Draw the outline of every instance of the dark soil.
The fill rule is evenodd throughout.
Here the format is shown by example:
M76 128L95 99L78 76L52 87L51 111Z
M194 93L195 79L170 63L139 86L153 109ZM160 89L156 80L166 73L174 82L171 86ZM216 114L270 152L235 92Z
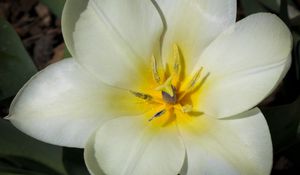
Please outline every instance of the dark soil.
M50 64L59 60L63 58L64 54L64 44L61 29L61 22L59 18L52 14L48 8L37 0L0 0L0 16L6 19L15 29L18 34L21 38L25 47L32 58L37 68L40 70Z

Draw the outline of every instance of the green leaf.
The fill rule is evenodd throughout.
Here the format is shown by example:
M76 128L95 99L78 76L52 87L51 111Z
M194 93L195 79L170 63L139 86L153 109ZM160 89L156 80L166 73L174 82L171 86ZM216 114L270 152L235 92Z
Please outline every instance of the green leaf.
M0 77L0 101L9 97L14 96L17 92L33 74L35 74L37 71L30 57L26 51L20 39L12 27L8 22L1 18L0 19Z
M297 138L297 129L299 124L300 118L300 98L297 99L297 100L290 104L272 107L267 107L261 108L262 112L265 116L268 123L271 135L274 148L275 151L279 151L285 148Z
M62 148L60 147L44 143L36 140L24 134L18 130L8 121L0 119L0 160L2 160L2 166L3 164L3 160L13 160L18 163L25 167L32 165L35 166L30 168L35 169L43 167L48 167L45 171L51 170L60 174L66 175L62 160ZM32 160L27 162L23 160Z
M281 19L289 26L290 20L289 21L288 10L288 4L287 0L281 0L280 11L280 13L279 14Z
M300 16L297 16L292 19L290 21L292 27L299 27L300 25Z
M260 4L262 4L269 9L270 9L275 12L278 12L279 10L279 5L276 1L278 0L258 0Z
M51 11L57 16L55 17L61 18L64 5L65 1L66 0L40 0L44 5L48 6Z
M294 52L293 56L293 60L294 62L292 66L296 67L295 68L295 74L296 80L300 81L300 38L299 34L295 33L293 33L293 37L295 41L294 42L295 44L294 45L293 54Z
M61 175L61 174L53 169L49 168L48 166L41 163L27 158L15 156L10 156L0 155L0 173L19 173L31 175Z
M69 175L89 175L89 173L85 165L85 163L83 157L83 149L71 148L64 148L63 151L63 161L66 169Z
M72 56L68 49L66 48L68 47L65 47L64 52L64 58L68 58L72 57Z
M246 15L248 15L259 12L264 12L267 10L265 9L264 9L260 2L259 2L256 0L240 0L241 4L242 4L242 8L243 8Z

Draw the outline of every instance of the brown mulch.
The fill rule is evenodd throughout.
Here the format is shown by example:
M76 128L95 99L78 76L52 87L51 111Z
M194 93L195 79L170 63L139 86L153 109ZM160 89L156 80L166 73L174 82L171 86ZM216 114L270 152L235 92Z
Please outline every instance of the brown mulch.
M24 45L36 66L39 70L42 69L48 65L59 60L63 58L64 54L64 46L61 28L61 22L59 18L52 14L48 8L37 0L0 0L0 16L3 17L13 26L23 42Z

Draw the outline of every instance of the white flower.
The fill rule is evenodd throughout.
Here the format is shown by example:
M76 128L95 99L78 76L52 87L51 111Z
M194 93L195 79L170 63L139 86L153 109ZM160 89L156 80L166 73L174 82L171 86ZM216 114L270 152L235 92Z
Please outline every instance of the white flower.
M16 127L31 136L46 142L66 146L85 148L85 159L91 174L126 175L167 175L186 174L190 175L215 174L250 174L269 174L272 162L272 145L267 123L258 108L252 109L272 91L283 78L290 65L291 35L284 23L277 16L267 13L261 13L250 16L236 23L236 0L91 0L87 2L80 0L68 0L64 9L63 24L64 37L73 57L50 66L36 75L23 87L11 105L9 118Z

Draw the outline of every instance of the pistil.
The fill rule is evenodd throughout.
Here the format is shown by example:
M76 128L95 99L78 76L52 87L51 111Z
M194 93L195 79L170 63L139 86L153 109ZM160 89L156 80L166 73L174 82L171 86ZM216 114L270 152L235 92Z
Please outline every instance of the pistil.
M175 87L171 85L171 87L172 93L168 93L164 91L162 91L162 97L165 102L169 104L174 104L172 105L176 104L177 100L176 88Z

